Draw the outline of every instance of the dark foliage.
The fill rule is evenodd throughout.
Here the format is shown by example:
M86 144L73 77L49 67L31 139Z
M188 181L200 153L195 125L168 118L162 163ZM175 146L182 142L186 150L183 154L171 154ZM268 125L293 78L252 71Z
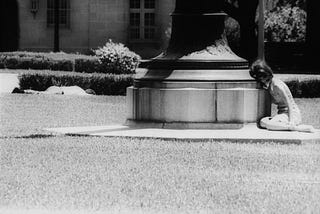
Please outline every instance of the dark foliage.
M0 64L3 64L3 67L10 69L32 69L51 70L72 71L73 69L73 61L68 59L51 59L46 57L32 56L8 55L4 55L0 56Z
M49 87L54 85L57 86L70 86L77 85L85 90L90 88L95 91L97 95L126 95L126 88L133 84L133 75L127 74L120 75L95 73L89 74L84 74L72 72L59 72L59 73L52 71L40 71L38 72L34 72L23 74L19 76L20 84L20 89L31 89L40 91L44 91ZM320 97L320 79L311 79L302 81L296 80L291 80L286 82L292 94L295 98L311 98Z
M31 73L23 74L19 76L20 84L20 89L31 89L40 91L44 91L49 87L54 85L57 86L70 86L77 85L85 90L90 88L90 89L94 90L97 95L126 95L126 88L133 84L133 79L132 75L124 75L102 74L95 73L91 74L81 74L72 72L68 73L58 73L46 71L47 72L35 72Z
M6 56L0 55L0 69L6 68L5 67L5 65L4 64Z
M98 58L102 68L101 71L106 73L121 74L130 74L135 73L135 71L138 66L141 59L141 57L132 51L123 44L121 43L115 43L111 41L113 40L109 40L103 47L99 47L96 51L95 49L95 54Z
M117 64L110 66L106 66L106 63L101 62L98 57L92 56L74 54L56 53L45 53L23 52L8 52L0 53L0 68L17 69L24 69L47 70L72 71L83 73L108 73L119 74L134 73L137 65L138 65L140 58L134 58L135 54L128 51L121 52L121 54L110 52L104 50L103 56L107 58L113 54L117 56Z
M277 5L278 7L290 5L291 6L296 6L301 8L304 9L306 8L306 0L278 0Z
M296 80L290 81L286 83L288 86L294 98L313 98L320 97L320 81L319 79L315 79L313 80L306 80L302 81Z
M69 60L49 60L49 69L52 70L69 71L73 71L73 61Z
M99 73L103 73L101 64L99 62L98 58L94 58L92 57L91 59L87 58L83 58L75 59L75 70L76 72L87 73L95 73L93 72Z

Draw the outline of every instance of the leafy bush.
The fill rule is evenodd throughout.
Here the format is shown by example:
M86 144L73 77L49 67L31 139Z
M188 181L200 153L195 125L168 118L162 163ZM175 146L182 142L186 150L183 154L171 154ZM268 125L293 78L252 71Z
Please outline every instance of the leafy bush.
M269 1L273 1L271 2L276 3L277 6L283 6L288 5L300 7L300 8L305 9L306 7L306 0L267 0Z
M31 89L40 91L44 91L49 87L54 85L57 86L71 86L76 85L84 89L90 88L94 90L97 95L126 95L126 88L133 84L133 74L120 74L122 75L109 74L93 73L89 74L72 72L56 72L47 70L45 71L32 71L19 75L20 87L22 89ZM289 88L292 94L296 98L311 98L320 97L320 79L309 79L300 81L298 80L289 80L285 81Z
M42 70L45 69L49 69L50 67L50 63L49 59L42 58L36 57L34 57L29 61L30 65L29 63L29 69L38 69Z
M63 60L49 60L49 69L52 70L69 71L73 71L73 61L65 59L61 59Z
M266 19L265 24L265 33L267 41L280 42L302 42L305 40L306 28L306 12L298 7L284 6L282 7L277 7L275 11L267 12L265 15Z
M140 56L131 51L122 44L114 43L110 41L103 47L95 51L99 56L90 56L77 54L55 53L21 52L4 52L0 53L0 68L17 69L34 69L49 70L72 71L84 73L104 73L125 74L134 73L140 61Z
M110 73L119 74L127 74L134 73L136 68L137 68L141 59L141 57L135 53L131 51L121 43L115 43L110 40L102 47L98 48L95 52L95 53L102 65L103 71Z
M75 70L76 72L85 73L92 73L94 72L99 73L103 73L101 64L98 58L94 57L90 58L80 58L75 60Z
M5 63L4 65L5 62L5 58L7 57L0 55L0 69L6 68L5 67Z
M320 97L320 79L311 79L309 80L302 80L304 81L294 80L286 82L294 98L313 98Z
M5 68L13 69L17 69L19 64L18 61L18 57L12 56L14 57L6 57L5 56L4 61L3 63Z
M13 69L48 69L53 70L72 71L73 69L73 59L68 59L67 54L59 54L62 56L56 57L58 56L50 53L44 53L22 52L8 52L6 53L1 53L0 56L2 63L4 68ZM65 58L62 57L65 56Z
M133 76L130 74L123 74L119 75L109 74L100 74L96 73L88 74L83 74L72 72L61 72L43 71L41 72L32 72L19 75L20 87L22 89L31 89L40 91L44 91L49 87L54 85L57 86L71 86L76 85L84 89L93 89L97 95L126 95L126 88L133 84Z

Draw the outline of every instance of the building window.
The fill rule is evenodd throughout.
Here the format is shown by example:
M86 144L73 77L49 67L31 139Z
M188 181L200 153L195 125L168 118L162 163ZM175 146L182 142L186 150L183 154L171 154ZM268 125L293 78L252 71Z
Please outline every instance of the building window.
M144 23L145 28L144 35L145 39L154 39L155 35L155 14L153 13L145 13L144 16Z
M134 8L139 9L140 7L140 1L142 0L130 0L130 8Z
M144 8L150 9L154 9L155 7L155 0L144 0Z
M153 40L155 39L156 31L155 6L156 8L155 1L156 0L130 0L130 28L129 32L130 36L130 40Z
M132 39L139 39L140 37L140 13L130 13L130 34Z
M59 0L59 26L62 28L69 28L70 26L70 0ZM56 0L47 0L47 26L50 27L54 26L54 1Z

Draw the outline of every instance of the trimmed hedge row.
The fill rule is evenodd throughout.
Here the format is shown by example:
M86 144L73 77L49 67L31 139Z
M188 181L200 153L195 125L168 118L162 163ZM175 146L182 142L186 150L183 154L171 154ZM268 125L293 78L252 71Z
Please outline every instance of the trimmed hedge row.
M286 82L294 98L319 98L320 96L320 79L311 79L309 80L305 80L301 81L297 80L291 80Z
M84 89L93 89L97 95L126 95L126 88L133 84L133 76L128 74L124 75L104 74L95 73L89 74L81 74L73 72L61 72L57 73L50 71L44 71L40 72L35 72L27 73L19 75L20 89L31 89L39 91L44 91L49 87L54 85L57 86L71 86L76 85Z
M47 70L72 71L76 72L87 73L107 73L109 72L104 70L100 64L98 58L94 56L90 56L77 54L55 53L45 53L23 52L4 52L0 54L0 68L15 69L24 69Z
M116 75L114 74L104 74L96 73L86 74L82 74L74 72L59 72L59 73L51 71L34 71L32 72L19 75L20 85L20 89L31 89L40 91L44 91L50 86L54 85L59 86L69 86L76 85L84 89L90 88L94 90L97 95L126 95L126 88L133 84L133 75L129 74ZM286 83L290 89L292 94L296 98L313 98L320 97L320 79L311 79L302 81L296 80L290 80L286 81Z
M93 57L89 58L83 58L75 59L75 63L74 61L75 66L74 70L75 72L84 73L105 73L98 59L99 58Z
M78 54L67 54L62 52L58 53L23 52L6 52L0 53L0 68L17 69L33 69L50 70L71 71L83 73L102 73L125 74L129 74L134 73L141 59L140 56L131 51L121 43L113 43L111 40L102 47L95 51L95 56L82 55Z
M39 69L43 70L44 69L55 70L72 71L73 69L73 63L69 60L56 60L48 59L43 57L41 58L31 57L27 57L11 56L2 58L0 55L1 58L0 61L4 61L3 62L2 68L15 69Z

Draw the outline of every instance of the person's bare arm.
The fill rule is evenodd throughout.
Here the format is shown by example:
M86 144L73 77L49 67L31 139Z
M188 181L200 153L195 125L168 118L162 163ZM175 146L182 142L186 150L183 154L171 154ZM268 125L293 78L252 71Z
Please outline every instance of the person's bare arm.
M294 125L298 125L299 124L291 124L293 123L298 121L294 121L294 108L297 108L297 106L295 102L291 92L287 85L282 81L281 80L277 80L277 85L281 94L281 95L285 100L288 106L288 110L289 122L290 124Z

